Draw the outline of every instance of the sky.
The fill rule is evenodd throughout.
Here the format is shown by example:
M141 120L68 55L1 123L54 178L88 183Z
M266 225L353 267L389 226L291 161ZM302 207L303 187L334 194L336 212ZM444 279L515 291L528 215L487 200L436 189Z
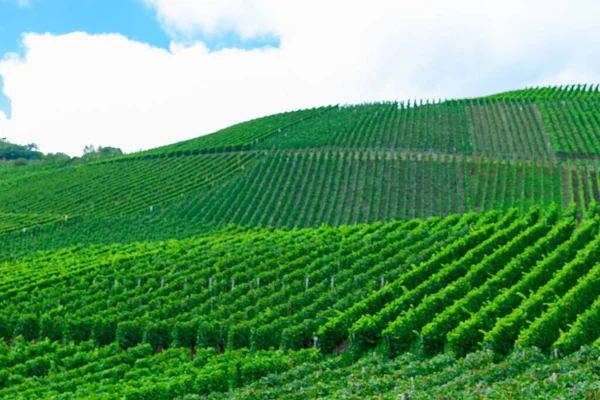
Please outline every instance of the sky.
M373 0L369 1L335 0L0 0L0 136L18 144L36 143L43 152L65 152L73 156L80 155L87 144L119 147L128 152L151 148L207 134L241 121L280 112L332 104L344 104L421 98L440 99L471 97L534 86L600 82L600 3L596 0L506 0L501 2L489 0Z

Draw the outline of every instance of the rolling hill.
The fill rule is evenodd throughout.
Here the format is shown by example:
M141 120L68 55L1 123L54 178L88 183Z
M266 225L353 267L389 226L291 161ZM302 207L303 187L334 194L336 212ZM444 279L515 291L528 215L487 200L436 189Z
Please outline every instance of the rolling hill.
M0 268L4 277L0 294L0 397L5 398L307 398L413 398L600 397L600 218L598 214L600 168L600 94L598 86L572 85L565 87L532 88L472 99L416 101L321 107L264 117L184 142L106 160L75 165L63 162L0 166Z

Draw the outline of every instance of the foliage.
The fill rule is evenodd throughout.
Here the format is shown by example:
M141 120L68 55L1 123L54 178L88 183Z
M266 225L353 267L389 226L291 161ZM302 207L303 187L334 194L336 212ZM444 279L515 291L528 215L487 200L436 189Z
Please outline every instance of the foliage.
M481 99L422 101L331 107L279 114L239 124L213 134L145 152L122 156L113 148L87 149L86 161L66 159L31 161L17 168L12 162L0 163L0 372L0 398L181 398L581 398L598 396L600 301L599 169L597 87L572 86L565 88L529 89Z
M43 156L42 152L37 151L38 149L35 144L21 145L11 143L5 140L0 140L0 160L40 160Z

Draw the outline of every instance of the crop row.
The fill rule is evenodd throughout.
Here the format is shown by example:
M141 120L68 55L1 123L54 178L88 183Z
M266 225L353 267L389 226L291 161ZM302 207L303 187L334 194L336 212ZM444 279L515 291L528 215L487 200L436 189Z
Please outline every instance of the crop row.
M254 159L255 155L251 153L238 155L217 155L186 157L181 157L175 160L163 159L134 160L103 163L86 164L33 175L0 183L0 200L2 211L26 214L39 214L50 213L62 216L66 219L78 215L115 215L132 213L151 210L170 200L214 185L221 180L242 169L246 164Z
M587 159L592 158L597 159L600 155L600 97L590 98L574 99L547 101L540 103L540 110L544 119L544 123L552 140L554 149L559 157L573 159Z
M316 151L298 152L280 151L263 157L237 179L228 181L213 190L174 206L166 206L164 215L170 217L183 213L198 217L197 221L204 224L233 223L252 226L313 227L323 223L333 226L347 224L440 216L472 210L479 211L516 207L523 211L534 205L557 204L560 208L575 204L585 212L591 204L600 201L598 167L590 165L515 163L493 160L481 161L450 156L416 156L410 153Z
M439 216L465 212L469 208L477 210L506 209L516 206L524 210L535 204L564 204L563 185L559 167L530 164L488 163L492 168L481 169L481 164L474 162L464 162L456 157L425 156L420 159L410 154L396 153L344 152L331 151L298 153L278 152L267 156L252 170L239 179L227 183L192 203L203 224L232 223L244 225L302 227L323 224L335 225ZM178 212L182 209L167 209L165 213Z
M597 385L600 350L588 346L566 358L547 357L534 348L512 353L504 360L496 361L490 351L479 351L459 360L450 353L424 360L409 353L392 360L374 353L354 361L347 357L323 357L314 349L286 352L275 350L253 352L245 349L216 354L214 349L200 349L191 355L189 349L173 348L156 355L149 344L142 344L124 351L113 345L97 350L91 342L61 346L57 342L43 341L32 345L22 343L10 349L4 347L0 352L0 362L15 360L10 367L5 364L0 376L0 397L22 399L50 398L65 399L74 397L83 399L114 396L130 399L160 399L183 398L191 400L203 398L220 399L255 398L267 399L340 398L381 398L385 399L447 397L457 398L482 397L498 399L512 397L561 397L566 393L575 398L593 398L599 394Z
M469 225L477 227L478 217L468 215L462 218L454 217L411 222L291 231L224 231L181 242L168 242L157 247L146 244L61 250L57 253L47 253L5 263L2 267L6 278L1 286L3 313L0 333L7 341L21 334L27 341L48 336L51 340L80 341L91 338L101 345L117 340L124 348L136 344L148 329L159 331L156 346L169 346L171 335L192 326L191 343L195 343L199 327L205 327L205 334L218 330L219 336L210 344L215 347L240 347L269 348L258 344L254 327L277 326L272 337L281 338L284 329L314 318L325 309L345 308L355 299L395 280L412 264L433 257L438 246L446 246L465 234ZM303 348L303 340L289 343L291 347ZM497 214L491 213L479 223L492 220Z
M255 119L230 126L214 133L135 154L127 158L147 158L181 156L248 150L255 144L266 139L281 130L305 120L309 120L323 114L327 115L334 107L330 106L282 113Z
M507 354L515 346L537 346L546 351L554 348L571 351L598 338L598 331L591 327L599 314L593 302L599 295L597 282L599 274L596 264L599 239L594 238L598 229L598 218L587 219L568 237L573 228L576 211L573 207L558 221L556 211L547 211L543 219L537 220L536 212L501 229L502 220L496 233L485 231L486 241L472 243L461 252L454 251L452 261L442 267L436 258L414 270L400 277L398 281L373 293L321 326L318 331L323 350L328 353L348 339L351 347L357 354L381 344L394 356L410 349L432 355L449 347L460 355L475 350L481 345L490 348L497 354ZM574 322L575 333L565 333ZM560 345L572 338L574 345ZM595 211L591 209L586 218L591 218ZM515 218L508 213L504 220ZM423 278L413 281L412 275ZM550 304L554 298L559 299L557 303ZM452 245L443 251L452 251ZM527 297L522 294L534 291Z
M455 160L427 158L420 160L400 154L361 152L332 152L278 152L264 157L242 176L189 203L201 223L234 223L244 225L300 227L315 226L325 223L334 226L338 225L444 215L465 211L463 200L459 198L459 189L464 183L460 181L460 164ZM173 208L165 211L166 216L171 212L177 213L182 210ZM444 163L449 163L452 168L445 168ZM451 200L445 203L441 198Z
M596 209L587 210L576 225L577 209L533 207L526 214L515 210L360 225L286 230L226 228L185 240L69 248L23 256L0 264L3 280L0 286L0 335L9 346L0 351L2 395L33 396L46 390L54 396L77 392L84 398L98 390L123 391L126 382L133 398L148 396L160 387L172 395L219 392L254 384L267 373L285 373L307 356L315 363L319 354L306 350L316 346L323 354L353 350L331 362L382 351L397 357L411 349L432 356L449 348L461 356L481 348L491 348L495 354L510 354L513 348L539 347L544 354L564 356L599 339L597 329L600 270L597 264L600 240ZM205 370L207 357L218 363ZM173 356L167 363L151 361ZM89 349L78 355L78 345ZM102 379L96 386L86 386Z
M16 230L20 230L25 233L27 232L27 227L31 227L59 221L61 216L49 214L39 214L17 213L10 213L0 212L0 235L9 233Z
M232 223L243 226L314 227L324 223L330 226L444 216L469 210L483 211L515 207L523 211L534 205L556 204L561 209L575 204L579 209L578 218L600 201L598 165L515 163L498 160L480 160L441 156L425 156L420 159L411 154L363 152L301 152L279 151L271 154L255 155L251 164L229 160L240 173L208 189L196 191L184 197L173 192L174 200L153 207L152 212L144 205L141 212L128 215L95 215L69 216L68 220L37 228L30 228L37 220L26 214L19 214L24 218L9 218L5 220L5 231L17 231L0 236L3 257L32 251L56 248L64 245L126 243L137 241L188 237L205 232L213 227ZM228 158L234 156L199 156ZM137 203L143 199L131 199Z
M600 84L593 85L587 84L571 84L573 85L540 87L511 91L490 96L489 98L518 99L541 100L568 99L595 98L600 97Z
M409 152L431 154L448 154L510 160L532 160L538 162L555 162L558 156L562 158L588 158L597 155L598 103L600 97L576 98L567 100L544 100L499 98L495 99L488 98L437 102L379 103L336 108L323 115L303 121L288 128L255 145L255 149L315 149L322 148Z

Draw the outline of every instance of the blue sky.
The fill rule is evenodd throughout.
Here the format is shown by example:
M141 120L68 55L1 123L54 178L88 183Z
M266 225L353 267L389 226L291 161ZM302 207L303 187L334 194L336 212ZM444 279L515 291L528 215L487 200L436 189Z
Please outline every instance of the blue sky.
M149 44L155 47L167 49L173 39L188 41L197 40L202 41L210 50L215 51L225 48L235 48L248 49L279 45L279 40L275 37L258 37L243 41L236 32L230 31L217 35L205 36L197 33L193 36L170 37L160 24L155 10L144 4L142 0L0 0L0 60L8 53L16 53L23 57L22 34L27 33L50 33L58 35L81 31L91 34L118 33L132 40ZM0 111L4 111L10 118L10 101L2 92L3 80L0 75Z
M474 0L372 0L368 1L324 0L0 0L0 81L6 96L0 96L0 136L16 143L37 143L42 151L80 155L86 145L118 146L127 152L151 148L207 134L239 122L281 112L331 104L352 104L377 101L476 97L531 86L600 82L600 33L597 18L600 13L599 0L505 0L501 2Z

